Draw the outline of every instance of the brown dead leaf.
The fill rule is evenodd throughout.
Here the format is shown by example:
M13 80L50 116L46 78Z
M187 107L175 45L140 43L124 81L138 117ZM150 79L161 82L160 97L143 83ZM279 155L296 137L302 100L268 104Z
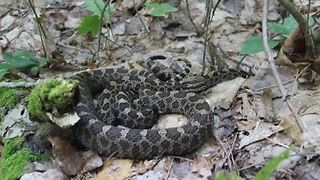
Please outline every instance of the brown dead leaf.
M273 135L279 132L283 129L277 125L271 124L272 123L260 122L256 122L256 125L254 129L245 133L240 133L239 136L240 141L239 148L243 148L245 146L256 143Z
M282 121L280 125L281 126L284 128L284 132L285 132L291 136L295 142L301 145L302 143L303 145L303 138L302 140L303 135L298 124L296 122L292 115L291 115L283 120Z
M135 168L134 166L135 171L139 174L143 174L150 170L151 170L155 167L153 166L156 166L159 161L158 159L154 159L150 160L140 161L139 163L135 164Z
M277 84L272 72L270 68L264 64L262 65L265 67L259 67L259 70L256 72L255 76L251 78L247 81L245 86L250 88L249 89L256 92L254 93L259 94L263 95L262 94L263 90L270 88L272 89L272 98L278 97L282 96L277 86ZM294 78L297 72L296 68L281 66L277 68L279 74L282 82L286 89L288 89L289 93L289 94L293 95L297 93L297 83L295 83Z
M7 14L7 15L1 18L0 21L0 31L10 31L17 27L21 25L21 22L16 21L16 17L12 16L9 14Z
M144 27L144 24L142 24L141 19L145 19L145 17L143 16L139 17L135 17L131 18L131 19L125 27L125 33L128 35L135 35L139 34L139 32L143 31Z
M103 165L103 161L102 161L101 157L99 157L96 153L92 153L92 154L86 157L83 164L81 168L81 171L79 172L83 173L93 170L102 166Z
M296 6L302 14L307 14L309 11L309 13L313 13L317 11L317 7L316 6L312 6L310 7L307 5L299 4L301 5L296 5Z
M242 99L242 105L240 104L236 105L236 107L232 109L235 113L234 118L238 119L238 121L236 121L237 129L245 134L249 131L253 130L256 125L257 113L254 108L256 100L256 97L248 97L250 96L246 93L242 93L237 96Z
M210 105L214 107L220 107L225 109L229 109L233 101L233 99L236 95L241 85L244 83L245 79L243 78L237 78L232 80L223 82L218 84L215 86L211 88L211 92L205 95L208 97L208 100L207 100Z
M274 117L273 107L272 100L272 90L269 88L263 92L262 99L262 104L261 102L260 105L264 106L258 109L259 105L257 102L256 105L257 105L256 107L257 109L256 110L257 114L261 120L262 119L263 119L269 122L273 122L275 120Z
M297 27L295 31L287 38L283 46L282 46L281 50L292 63L299 63L306 62L311 63L315 61L314 55L312 50L311 48L306 46L306 42L303 34L299 27ZM279 64L277 65L282 65L280 64Z
M156 45L161 44L165 42L165 35L166 33L163 28L164 27L164 23L158 19L152 19L154 20L150 21L150 35L152 38L154 44Z
M166 157L167 158L163 158L155 164L154 164L154 167L143 174L139 175L137 175L133 178L140 179L166 179L174 177L177 179L176 177L171 175L175 175L174 172L175 171L173 165L174 164L175 164L172 158ZM153 164L155 161L153 160L149 162L151 163L148 168L150 168ZM181 168L184 170L188 172L187 169L188 168ZM144 164L148 164L147 160L146 162L145 160ZM179 164L178 164L176 165L181 165ZM140 170L138 169L137 169L138 171ZM180 178L179 178L178 179L182 179ZM138 168L140 168L139 166ZM183 175L182 177L184 177Z
M301 132L297 124L295 119L292 117L292 113L287 106L283 101L273 103L278 107L275 109L275 113L278 118L282 120L281 126L285 129L284 130L295 142L303 147L303 151L308 152L320 152L320 130L319 132L320 127L319 123L320 119L319 117L320 107L319 108L320 101L319 90L300 90L298 94L290 98L290 100L301 119L302 129L303 127L303 132Z
M205 179L212 175L211 169L213 168L213 165L211 161L203 157L197 157L194 161L194 162L191 168L191 172L194 173L198 174L198 176Z
M93 179L96 180L107 180L105 179L112 180L120 180L129 177L133 175L133 173L131 169L132 163L133 163L132 160L122 159L117 159L115 160L109 160L105 162L103 166L101 171L99 171L96 178Z
M311 69L318 73L319 75L320 73L320 57L318 57L315 61L315 62L311 64Z
M51 143L53 148L53 153L56 159L60 161L61 163L61 169L68 175L74 175L78 173L82 164L83 164L83 160L81 156L79 154L69 143L69 142L63 140L58 137L55 137L49 136L48 139Z
M204 32L203 27L202 25L204 20L205 12L205 3L200 1L182 1L179 9L179 13L176 13L172 14L173 18L174 19L178 22L181 23L182 28L185 30L189 30L197 32L197 34L205 33Z
M39 171L37 172L42 172L46 171L50 169L59 169L60 163L60 162L52 158L50 160L42 162L34 162L28 165L29 166L25 169L29 170L26 172Z

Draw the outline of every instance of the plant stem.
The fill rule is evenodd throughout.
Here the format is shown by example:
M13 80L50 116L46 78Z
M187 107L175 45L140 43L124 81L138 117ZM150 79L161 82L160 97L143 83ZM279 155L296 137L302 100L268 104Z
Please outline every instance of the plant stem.
M47 37L43 28L41 24L41 21L37 14L35 9L34 2L33 0L28 0L28 1L35 16L36 21L35 21L37 25L40 37L42 48L43 46L43 52L45 57L48 58L47 56L46 49L43 39L43 35L45 39L46 37L47 39Z
M296 8L289 0L278 0L279 3L291 14L298 23L300 28L305 38L306 46L308 46L308 27L309 29L308 23L304 17Z

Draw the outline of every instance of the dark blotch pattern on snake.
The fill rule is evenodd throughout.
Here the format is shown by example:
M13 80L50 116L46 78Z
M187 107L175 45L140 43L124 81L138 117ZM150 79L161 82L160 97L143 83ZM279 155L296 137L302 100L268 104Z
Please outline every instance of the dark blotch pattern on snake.
M199 93L204 91L220 82L236 78L241 76L246 77L247 73L240 71L231 69L183 80L180 82L164 82L158 79L158 77L148 70L132 70L121 68L108 68L82 71L71 78L79 81L76 99L78 100L75 110L81 119L76 124L73 128L76 138L86 147L100 154L112 157L145 159L163 155L184 155L192 152L199 148L208 137L212 135L213 126L215 119L219 118ZM186 115L189 119L188 123L182 126L164 129L144 129L144 127L138 129L133 125L134 128L130 128L118 126L116 121L127 116L132 119L135 119L135 113L130 117L130 108L137 108L134 106L140 106L147 109L145 114L138 112L143 116L147 116L152 111L167 113L178 113ZM130 95L128 101L134 101L133 107L126 107L128 103L117 102L122 96L126 97L126 93ZM96 94L101 92L99 104L97 108L92 97ZM126 111L125 113L119 112L119 108ZM151 119L156 118L151 115Z

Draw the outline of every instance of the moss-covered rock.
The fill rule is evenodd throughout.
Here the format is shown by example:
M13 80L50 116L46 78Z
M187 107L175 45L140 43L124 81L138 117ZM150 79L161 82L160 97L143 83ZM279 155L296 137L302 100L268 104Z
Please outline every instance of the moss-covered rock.
M50 120L46 113L48 112L56 114L60 109L64 109L67 106L73 103L73 98L77 84L77 81L67 79L57 78L56 79L52 79L41 83L35 87L31 93L28 98L29 100L28 109L31 115L35 116L41 120Z
M6 139L4 144L4 148L2 154L1 160L0 179L3 180L10 180L19 178L23 173L24 169L30 162L35 160L40 159L40 157L33 154L30 150L26 148L21 149L20 150L23 139L19 137L11 139Z
M0 88L0 106L4 107L6 109L10 109L14 108L18 101L19 103L20 99L22 99L15 95L17 92L23 90L20 88Z

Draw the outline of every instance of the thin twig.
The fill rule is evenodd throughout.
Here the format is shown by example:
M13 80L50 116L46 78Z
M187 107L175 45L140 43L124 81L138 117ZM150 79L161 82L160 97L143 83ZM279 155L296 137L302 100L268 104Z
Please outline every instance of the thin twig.
M302 124L300 123L302 122L296 111L293 107L289 99L288 94L281 81L280 76L275 65L274 60L271 56L271 54L270 49L268 44L267 25L268 9L268 5L269 1L268 0L264 0L263 13L262 26L263 40L264 50L265 48L265 53L270 65L270 67L276 80L278 87L281 93L283 99L286 103L298 125L301 132L305 132L302 130L304 129Z
M226 149L225 145L216 133L214 133L214 136L215 138L218 142L222 148L222 149L224 152L227 158L227 160L228 166L230 171L233 171L233 168L232 163L230 159L230 157L232 153L229 151L227 151L227 147Z
M205 39L204 45L203 62L203 66L201 74L204 74L206 69L206 60L205 62L206 56L206 51L209 39L209 27L210 21L213 17L216 10L218 6L221 1L222 0L218 0L214 8L213 7L213 1L211 0L207 0L206 3L206 9L205 26L205 35L204 39Z
M212 2L211 0L206 0L206 8L205 25L205 29L204 46L203 61L203 65L201 74L203 75L205 73L206 65L206 60L205 62L206 55L206 51L208 40L207 41L208 33L208 26L210 18L210 14L211 10Z
M102 10L100 17L100 23L99 21L100 25L99 30L98 43L97 58L97 59L100 63L100 57L99 57L101 42L102 29L104 16L104 13L109 4L110 0L107 0L106 4L105 5ZM109 60L111 61L110 58Z
M77 50L78 51L87 53L91 53L91 51L81 48L80 48L73 46L68 45L63 43L57 42L58 47L59 46L73 50Z
M44 42L44 38L47 39L47 36L44 30L42 25L41 24L40 18L39 18L35 9L35 6L34 1L28 0L28 1L35 16L36 21L34 22L38 25L37 26L39 32L41 44L43 48L43 52L45 57L48 58L47 56L46 47Z
M171 169L172 171L173 159L172 158L168 159L170 160L170 165L167 173L165 177L164 176L164 180L168 180L170 175Z
M304 17L303 16L289 0L278 0L278 1L294 18L297 21L300 28L305 38L306 45L307 47L309 42L308 39L308 27L309 29L308 23Z
M33 87L37 85L42 81L39 80L35 82L0 82L0 88L5 88L3 87L11 88L15 88L22 87L26 88Z
M200 26L199 25L199 29L194 22L192 17L191 16L189 4L188 0L186 0L186 5L188 17L190 21L195 29L197 34L201 34L202 31L203 33L203 28L202 30Z
M136 13L135 16L136 14L138 18L145 30L148 35L149 31L142 20L138 9L137 10L138 6L136 2L134 1L136 0L132 0L134 7L134 9ZM142 1L144 2L140 2L142 5L147 1L145 0Z
M104 35L102 36L110 42L114 44L111 45L117 45L117 46L122 48L126 50L131 54L133 54L131 50L128 48L116 42Z

